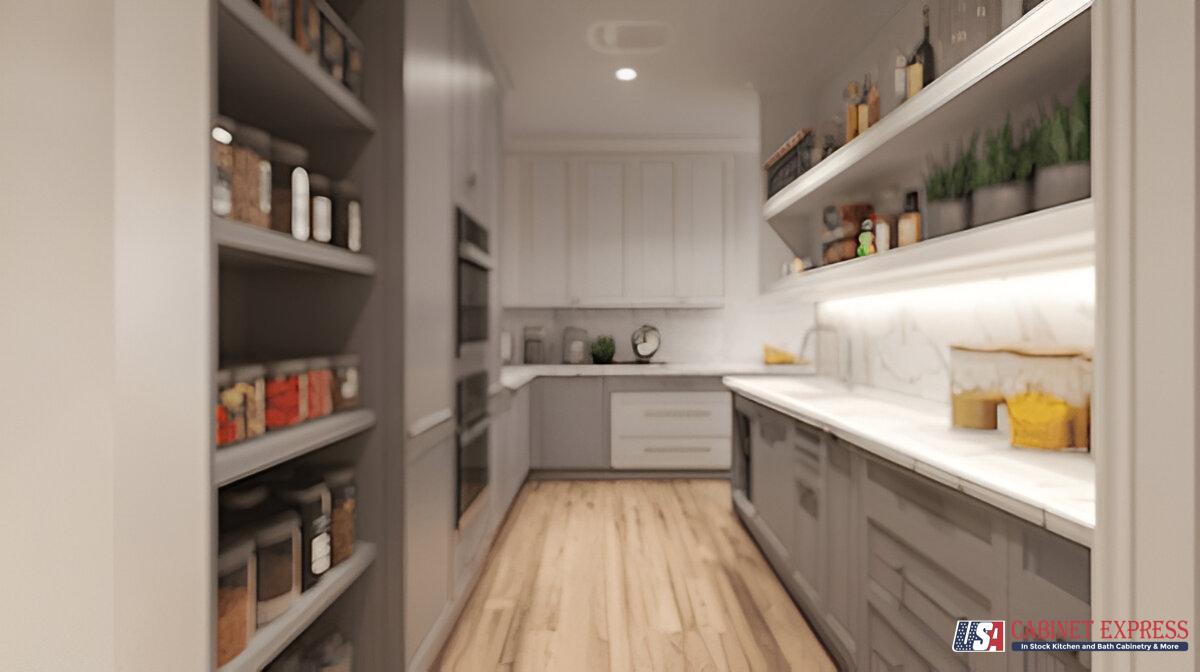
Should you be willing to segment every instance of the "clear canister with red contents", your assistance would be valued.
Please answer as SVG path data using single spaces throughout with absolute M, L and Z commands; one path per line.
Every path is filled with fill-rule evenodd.
M 275 430 L 299 424 L 309 418 L 309 404 L 308 359 L 294 359 L 275 362 L 267 366 L 266 389 L 267 410 L 266 417 L 268 430 Z
M 229 369 L 223 369 L 217 372 L 216 379 L 217 397 L 215 410 L 216 434 L 216 446 L 224 446 L 246 438 L 246 420 L 244 400 L 235 388 L 233 380 L 233 372 Z
M 327 357 L 318 357 L 308 360 L 308 416 L 310 420 L 330 415 L 333 411 L 333 376 L 331 359 Z

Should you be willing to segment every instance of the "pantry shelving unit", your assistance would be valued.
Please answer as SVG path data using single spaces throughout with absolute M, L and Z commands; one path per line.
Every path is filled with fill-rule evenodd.
M 399 566 L 402 532 L 397 503 L 402 501 L 403 463 L 388 444 L 399 440 L 402 398 L 392 381 L 402 380 L 402 361 L 393 354 L 403 342 L 397 310 L 389 316 L 388 305 L 401 305 L 402 131 L 403 5 L 385 0 L 330 0 L 330 5 L 363 42 L 364 90 L 361 99 L 332 77 L 259 10 L 259 3 L 249 0 L 213 0 L 214 112 L 302 146 L 309 151 L 308 170 L 338 180 L 348 179 L 359 187 L 363 214 L 362 252 L 355 252 L 214 216 L 210 217 L 215 298 L 213 327 L 217 366 L 344 353 L 360 355 L 362 406 L 212 451 L 212 494 L 217 498 L 221 488 L 284 465 L 319 468 L 348 464 L 355 467 L 357 544 L 353 556 L 325 574 L 286 613 L 257 632 L 244 652 L 221 668 L 222 672 L 256 672 L 265 668 L 315 623 L 338 630 L 354 643 L 356 670 L 380 670 L 404 654 L 392 633 L 401 631 Z M 208 635 L 215 651 L 215 621 Z
M 290 460 L 300 457 L 367 430 L 376 424 L 376 415 L 370 408 L 339 413 L 283 430 L 271 432 L 260 437 L 218 449 L 214 461 L 214 481 L 218 487 L 224 486 Z
M 363 542 L 355 545 L 352 555 L 323 576 L 321 582 L 307 592 L 284 614 L 257 631 L 245 650 L 235 658 L 219 668 L 219 672 L 260 672 L 299 636 L 366 572 L 376 558 L 377 551 L 374 544 Z

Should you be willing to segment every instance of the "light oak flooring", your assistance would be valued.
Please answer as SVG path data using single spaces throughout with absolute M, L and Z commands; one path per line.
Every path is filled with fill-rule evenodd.
M 716 670 L 835 670 L 834 664 L 734 514 L 728 482 L 712 480 L 536 481 L 527 484 L 514 504 L 477 587 L 440 656 L 436 669 L 461 671 Z

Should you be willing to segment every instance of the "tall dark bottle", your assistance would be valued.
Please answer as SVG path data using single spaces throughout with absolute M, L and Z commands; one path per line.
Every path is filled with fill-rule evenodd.
M 908 96 L 910 97 L 933 81 L 935 74 L 934 52 L 930 42 L 930 8 L 926 4 L 923 8 L 924 33 L 922 42 L 915 49 L 909 61 L 908 74 Z

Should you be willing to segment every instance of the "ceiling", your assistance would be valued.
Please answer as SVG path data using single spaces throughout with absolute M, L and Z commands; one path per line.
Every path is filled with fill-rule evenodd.
M 671 96 L 702 91 L 710 92 L 806 90 L 825 82 L 834 67 L 868 42 L 878 29 L 905 4 L 905 0 L 470 0 L 486 40 L 497 57 L 514 95 L 554 105 L 573 98 L 592 101 L 602 96 L 635 87 Z M 670 29 L 669 45 L 653 53 L 607 54 L 594 49 L 588 40 L 589 29 L 599 21 L 663 21 Z M 614 70 L 625 65 L 638 69 L 639 79 L 628 84 L 615 81 Z

